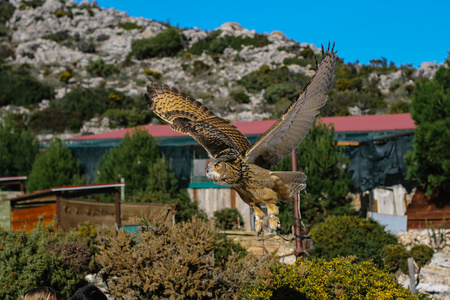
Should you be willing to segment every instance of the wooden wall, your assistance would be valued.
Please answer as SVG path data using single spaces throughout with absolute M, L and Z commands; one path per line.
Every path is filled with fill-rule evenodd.
M 56 204 L 47 204 L 47 205 L 11 211 L 11 230 L 22 230 L 26 224 L 26 231 L 30 232 L 34 228 L 35 228 L 41 216 L 43 220 L 43 224 L 48 225 L 53 221 L 56 216 Z

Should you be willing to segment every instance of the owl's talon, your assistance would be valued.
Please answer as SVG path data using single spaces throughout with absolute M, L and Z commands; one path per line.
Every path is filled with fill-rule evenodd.
M 269 225 L 271 229 L 277 231 L 281 229 L 281 222 L 280 222 L 278 217 L 274 216 L 273 216 L 269 218 Z

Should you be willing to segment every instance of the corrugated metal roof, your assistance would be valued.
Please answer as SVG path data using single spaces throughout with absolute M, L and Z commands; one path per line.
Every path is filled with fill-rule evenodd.
M 354 116 L 332 117 L 325 117 L 320 120 L 326 124 L 334 123 L 335 132 L 355 132 L 378 131 L 411 130 L 415 128 L 415 124 L 408 112 L 403 114 L 376 115 Z M 277 120 L 265 120 L 261 121 L 239 122 L 232 122 L 244 135 L 259 135 L 265 133 Z M 130 131 L 134 128 L 129 128 L 97 134 L 87 135 L 68 139 L 69 141 L 74 140 L 89 140 L 112 139 L 120 139 L 124 138 L 126 132 Z M 142 127 L 147 129 L 152 136 L 157 138 L 176 137 L 184 137 L 185 135 L 172 130 L 169 125 L 147 125 Z

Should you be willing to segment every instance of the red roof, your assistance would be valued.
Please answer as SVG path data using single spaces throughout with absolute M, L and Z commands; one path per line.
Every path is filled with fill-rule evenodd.
M 376 115 L 354 116 L 332 117 L 324 117 L 320 119 L 326 124 L 334 123 L 335 132 L 347 132 L 370 131 L 383 131 L 400 130 L 415 129 L 415 124 L 409 113 L 402 114 Z M 244 135 L 261 134 L 265 133 L 277 120 L 265 120 L 263 121 L 239 122 L 232 122 Z M 120 139 L 124 137 L 126 132 L 130 131 L 134 128 L 127 128 L 98 134 L 88 135 L 72 138 L 68 140 L 114 139 Z M 153 137 L 176 137 L 185 135 L 172 130 L 169 125 L 147 125 L 142 127 L 147 129 Z

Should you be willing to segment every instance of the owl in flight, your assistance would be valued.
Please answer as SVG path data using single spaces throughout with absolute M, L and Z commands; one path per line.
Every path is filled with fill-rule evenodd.
M 270 167 L 275 166 L 287 155 L 296 149 L 308 132 L 319 111 L 326 103 L 333 84 L 333 75 L 337 57 L 333 44 L 332 49 L 324 52 L 322 47 L 323 58 L 311 80 L 278 121 L 252 146 L 248 140 L 239 130 L 228 121 L 216 116 L 210 110 L 194 99 L 180 92 L 176 88 L 154 83 L 147 87 L 145 98 L 150 109 L 161 118 L 169 123 L 172 129 L 178 132 L 190 135 L 206 149 L 213 158 L 206 168 L 206 176 L 218 185 L 228 186 L 236 190 L 244 202 L 254 209 L 255 216 L 255 230 L 259 235 L 263 230 L 263 222 L 264 214 L 260 205 L 265 205 L 268 211 L 270 228 L 278 232 L 281 225 L 277 216 L 279 212 L 276 203 L 290 201 L 293 195 L 306 187 L 306 175 L 302 172 L 291 172 L 271 171 Z

